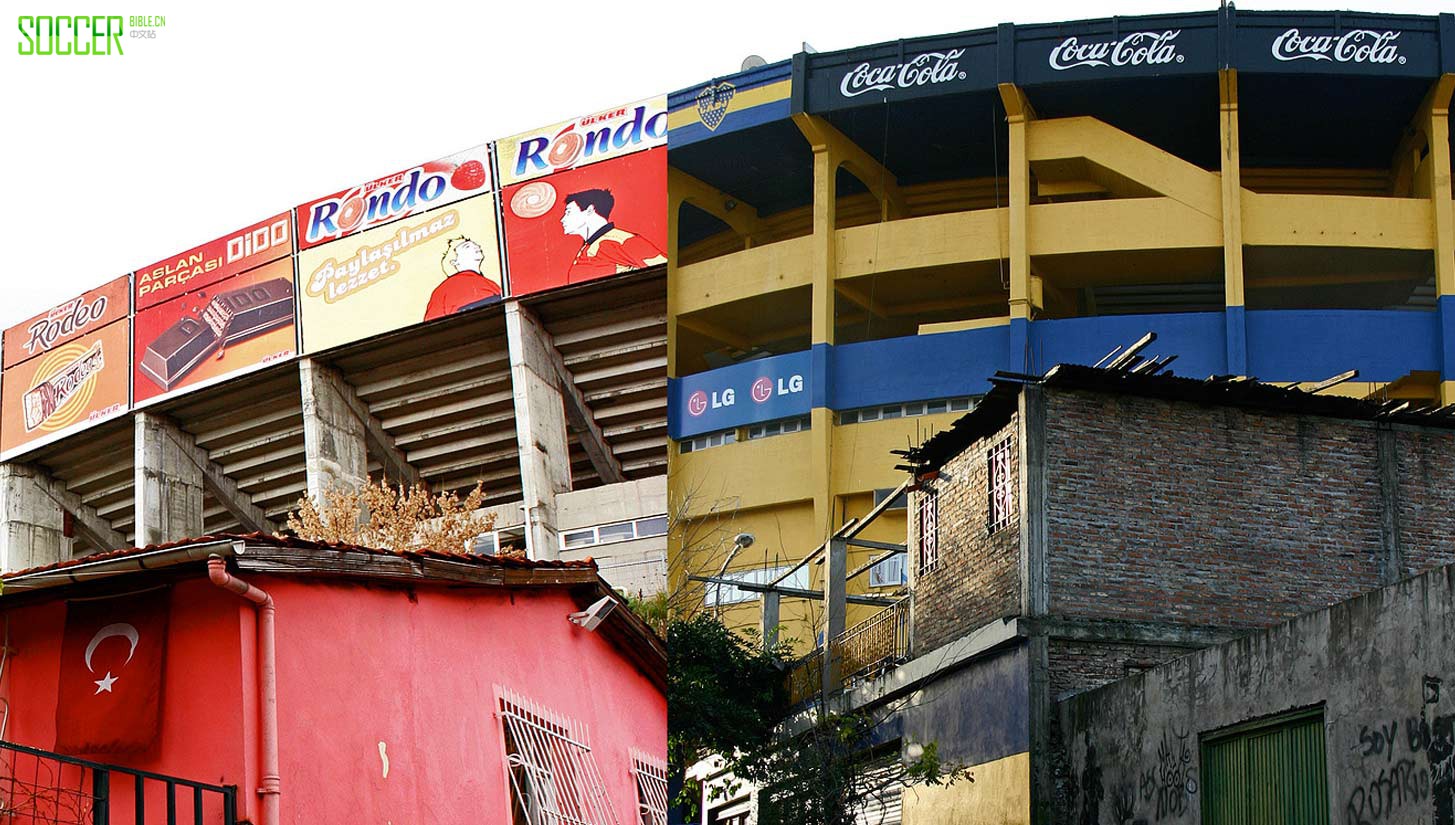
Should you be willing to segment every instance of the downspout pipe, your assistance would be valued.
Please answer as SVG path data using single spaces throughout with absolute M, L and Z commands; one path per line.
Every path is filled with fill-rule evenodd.
M 278 730 L 275 628 L 275 608 L 273 598 L 264 591 L 233 576 L 227 571 L 224 559 L 215 553 L 208 558 L 208 573 L 212 583 L 257 605 L 257 632 L 260 665 L 258 677 L 261 709 L 261 728 L 262 762 L 261 781 L 258 793 L 261 798 L 261 825 L 280 825 L 280 764 Z

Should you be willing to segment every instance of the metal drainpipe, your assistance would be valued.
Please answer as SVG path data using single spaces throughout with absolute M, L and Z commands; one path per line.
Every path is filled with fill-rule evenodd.
M 208 560 L 209 579 L 216 585 L 258 605 L 257 626 L 260 667 L 258 676 L 261 708 L 261 727 L 262 761 L 261 784 L 258 792 L 261 797 L 261 825 L 280 825 L 280 764 L 278 734 L 275 629 L 275 607 L 272 597 L 265 592 L 231 575 L 226 569 L 224 558 L 213 553 Z

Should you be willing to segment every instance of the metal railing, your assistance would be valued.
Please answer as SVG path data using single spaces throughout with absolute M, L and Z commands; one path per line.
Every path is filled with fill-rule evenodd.
M 841 683 L 848 684 L 857 678 L 871 676 L 906 659 L 909 647 L 909 600 L 905 599 L 880 611 L 869 618 L 847 629 L 833 641 L 834 651 L 838 658 Z
M 832 641 L 832 654 L 837 659 L 838 687 L 847 687 L 857 680 L 874 677 L 909 658 L 910 614 L 910 599 L 906 598 L 883 609 L 867 619 L 847 629 Z M 790 705 L 796 705 L 816 696 L 823 690 L 824 651 L 820 648 L 789 666 L 786 678 Z
M 0 740 L 0 821 L 8 825 L 141 825 L 152 823 L 207 825 L 237 825 L 237 786 L 221 786 L 81 759 Z

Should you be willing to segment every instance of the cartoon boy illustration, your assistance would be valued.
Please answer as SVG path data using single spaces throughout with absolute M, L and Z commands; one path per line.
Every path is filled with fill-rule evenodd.
M 424 317 L 426 321 L 460 312 L 501 298 L 500 286 L 482 275 L 479 270 L 486 254 L 478 243 L 464 236 L 449 239 L 440 264 L 447 277 L 432 293 Z
M 616 227 L 609 219 L 615 203 L 614 197 L 609 189 L 588 189 L 567 196 L 561 223 L 565 234 L 581 236 L 583 243 L 567 273 L 567 283 L 578 282 L 605 275 L 611 275 L 666 262 L 664 254 L 649 241 L 632 232 Z

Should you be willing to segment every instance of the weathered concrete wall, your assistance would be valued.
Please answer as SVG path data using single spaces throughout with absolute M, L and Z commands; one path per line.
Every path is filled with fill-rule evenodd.
M 71 557 L 71 541 L 63 535 L 64 512 L 42 489 L 34 469 L 19 463 L 0 463 L 0 570 L 8 572 L 58 562 Z
M 1018 417 L 1014 415 L 1009 423 L 993 436 L 977 441 L 942 467 L 941 478 L 933 483 L 938 500 L 938 564 L 931 572 L 919 573 L 919 507 L 925 492 L 910 495 L 907 515 L 910 574 L 915 593 L 913 642 L 916 652 L 933 650 L 992 620 L 1021 613 L 1020 532 L 1019 519 L 1013 517 L 1009 525 L 989 534 L 988 450 L 1005 438 L 1014 438 L 1018 428 Z M 1013 478 L 1020 473 L 1018 450 L 1011 449 Z M 1019 485 L 1015 485 L 1016 513 L 1020 510 Z
M 1058 807 L 1058 822 L 1200 822 L 1200 739 L 1210 733 L 1290 710 L 1323 706 L 1331 822 L 1353 825 L 1455 824 L 1455 566 L 1448 566 L 1298 618 L 1274 628 L 1187 656 L 1151 671 L 1065 700 L 1057 708 L 1069 772 L 1069 796 Z

